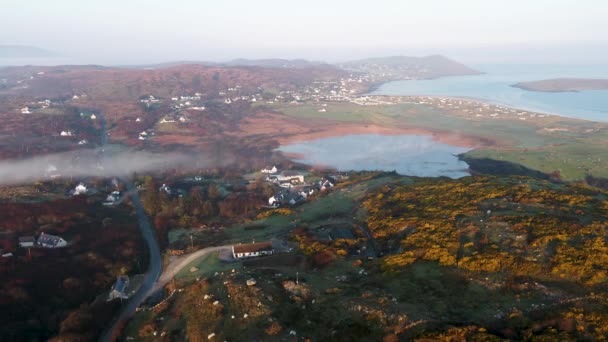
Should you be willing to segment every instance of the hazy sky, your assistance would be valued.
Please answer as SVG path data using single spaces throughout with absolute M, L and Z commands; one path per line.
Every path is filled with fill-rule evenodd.
M 175 60 L 221 60 L 240 57 L 256 58 L 267 57 L 299 57 L 331 61 L 388 54 L 408 54 L 441 53 L 473 62 L 516 61 L 533 61 L 545 55 L 557 60 L 605 61 L 608 42 L 608 1 L 604 0 L 360 0 L 312 0 L 300 1 L 278 0 L 112 0 L 94 1 L 72 0 L 2 0 L 0 15 L 0 44 L 34 45 L 55 51 L 71 58 L 93 63 L 139 63 Z

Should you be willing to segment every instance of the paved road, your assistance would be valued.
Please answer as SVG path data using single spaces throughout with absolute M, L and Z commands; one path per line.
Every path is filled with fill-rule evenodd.
M 159 245 L 155 237 L 154 231 L 144 210 L 138 195 L 137 190 L 131 182 L 126 182 L 131 196 L 131 201 L 136 211 L 139 227 L 143 237 L 148 246 L 150 257 L 149 267 L 144 277 L 144 281 L 141 287 L 135 295 L 129 299 L 127 303 L 121 310 L 119 314 L 112 323 L 111 327 L 102 334 L 100 341 L 107 342 L 111 341 L 120 323 L 130 318 L 133 314 L 138 306 L 146 300 L 150 294 L 160 276 L 162 269 L 162 262 Z
M 132 182 L 126 179 L 121 179 L 126 185 L 133 205 L 136 211 L 137 218 L 140 231 L 148 247 L 149 255 L 149 266 L 144 276 L 143 284 L 133 297 L 131 297 L 112 322 L 110 327 L 101 334 L 100 341 L 107 342 L 111 342 L 121 322 L 125 321 L 131 317 L 137 308 L 149 295 L 150 291 L 160 276 L 162 269 L 162 262 L 159 245 L 156 239 L 154 230 L 145 212 L 140 200 L 137 190 Z M 104 153 L 107 142 L 107 129 L 105 117 L 103 113 L 99 113 L 101 125 L 101 148 Z M 102 153 L 100 157 L 100 161 L 103 166 L 103 160 L 106 156 Z
M 121 322 L 127 321 L 135 312 L 137 307 L 143 303 L 148 297 L 168 283 L 179 271 L 198 258 L 214 252 L 230 249 L 230 246 L 209 247 L 184 256 L 177 259 L 168 265 L 167 269 L 161 276 L 162 268 L 162 260 L 159 246 L 155 236 L 154 230 L 149 220 L 141 203 L 138 192 L 133 183 L 126 179 L 121 179 L 126 185 L 133 205 L 136 211 L 139 227 L 142 235 L 148 247 L 150 258 L 149 267 L 144 276 L 144 280 L 142 285 L 135 295 L 131 297 L 112 322 L 110 327 L 101 335 L 100 341 L 105 342 L 113 341 L 113 339 Z M 105 121 L 105 117 L 100 113 L 102 124 L 102 132 L 101 137 L 102 151 L 107 142 L 107 135 Z M 105 155 L 101 154 L 102 162 Z

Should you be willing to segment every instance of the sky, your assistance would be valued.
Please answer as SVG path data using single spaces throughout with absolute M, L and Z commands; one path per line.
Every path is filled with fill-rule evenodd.
M 438 53 L 470 63 L 492 63 L 496 62 L 533 63 L 549 60 L 553 62 L 601 63 L 608 54 L 608 1 L 598 0 L 322 0 L 291 1 L 287 0 L 115 0 L 93 1 L 71 0 L 2 0 L 0 16 L 0 45 L 14 44 L 35 46 L 51 50 L 63 58 L 85 63 L 114 64 L 136 64 L 186 60 L 202 60 L 217 61 L 238 58 L 304 58 L 331 62 L 382 55 L 420 55 Z

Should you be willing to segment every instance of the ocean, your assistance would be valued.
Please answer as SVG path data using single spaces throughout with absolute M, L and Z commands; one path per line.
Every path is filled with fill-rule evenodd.
M 608 78 L 608 65 L 582 66 L 547 65 L 478 65 L 472 67 L 485 73 L 481 75 L 446 77 L 429 80 L 419 80 L 395 81 L 384 84 L 371 93 L 375 95 L 417 95 L 467 97 L 515 108 L 552 114 L 574 118 L 596 121 L 608 122 L 608 90 L 551 93 L 528 91 L 510 86 L 516 83 L 555 78 Z

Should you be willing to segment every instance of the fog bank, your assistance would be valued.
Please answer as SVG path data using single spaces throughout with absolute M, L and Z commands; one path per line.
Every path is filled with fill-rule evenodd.
M 109 177 L 117 177 L 130 176 L 133 172 L 141 173 L 162 171 L 173 168 L 184 168 L 191 167 L 202 168 L 216 166 L 221 166 L 213 162 L 204 155 L 195 156 L 191 155 L 187 156 L 179 153 L 155 153 L 135 151 L 122 151 L 109 154 L 100 149 L 88 149 L 15 160 L 0 160 L 0 185 L 7 185 L 29 183 L 36 181 L 60 178 Z

